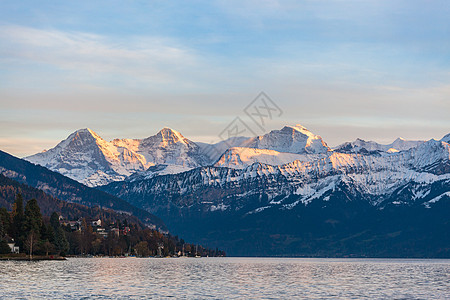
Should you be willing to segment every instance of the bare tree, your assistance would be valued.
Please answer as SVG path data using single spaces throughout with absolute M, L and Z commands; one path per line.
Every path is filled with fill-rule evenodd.
M 33 249 L 36 245 L 38 241 L 37 238 L 37 234 L 33 231 L 31 231 L 28 235 L 24 243 L 25 250 L 26 249 L 27 249 L 29 253 L 29 257 L 31 261 L 32 259 Z
M 47 251 L 46 252 L 46 256 L 50 255 L 49 254 L 49 251 L 54 251 L 54 245 L 47 240 L 43 242 L 42 246 L 43 250 Z

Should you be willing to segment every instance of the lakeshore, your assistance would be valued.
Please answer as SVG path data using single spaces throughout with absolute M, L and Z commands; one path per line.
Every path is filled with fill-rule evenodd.
M 6 261 L 4 260 L 11 261 L 9 260 L 18 261 L 45 261 L 52 260 L 61 261 L 66 260 L 66 258 L 62 256 L 52 255 L 45 256 L 39 255 L 33 255 L 30 259 L 30 256 L 26 255 L 3 255 L 1 256 L 0 257 L 0 261 Z

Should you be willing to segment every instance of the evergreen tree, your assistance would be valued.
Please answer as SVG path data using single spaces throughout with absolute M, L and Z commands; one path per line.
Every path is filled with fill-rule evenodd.
M 54 231 L 55 231 L 60 227 L 59 216 L 56 212 L 53 212 L 50 218 L 50 225 L 52 226 Z
M 5 240 L 0 239 L 0 254 L 7 254 L 11 253 L 11 249 Z
M 6 234 L 4 233 L 6 232 L 4 226 L 5 228 L 4 224 L 0 218 L 0 239 L 1 241 Z
M 52 234 L 53 232 L 51 226 L 46 224 L 43 221 L 41 224 L 40 232 L 40 236 L 41 240 L 46 241 L 44 240 L 50 241 L 51 238 L 53 238 Z
M 16 242 L 21 246 L 25 236 L 23 230 L 24 222 L 24 218 L 23 199 L 21 194 L 19 193 L 16 197 L 11 215 L 12 217 L 12 225 L 10 231 L 11 234 L 13 238 L 15 238 Z
M 27 203 L 25 207 L 24 218 L 24 231 L 27 233 L 34 232 L 36 235 L 36 239 L 39 239 L 42 225 L 42 215 L 36 199 L 32 199 L 27 202 Z
M 0 207 L 0 239 L 1 239 L 7 235 L 9 233 L 10 229 L 10 223 L 11 223 L 10 219 L 10 215 L 6 209 L 7 208 L 2 207 L 1 209 Z
M 54 241 L 55 249 L 60 255 L 64 256 L 65 254 L 69 249 L 69 244 L 66 238 L 65 233 L 65 232 L 61 226 L 57 228 L 54 235 Z
M 49 239 L 53 244 L 57 253 L 61 255 L 65 255 L 65 253 L 69 250 L 70 246 L 67 240 L 65 232 L 59 221 L 59 217 L 58 213 L 54 212 L 53 212 L 50 218 L 50 223 L 47 229 L 49 232 Z
M 54 244 L 55 242 L 55 231 L 51 225 L 52 224 L 48 224 L 46 228 L 46 239 L 48 239 L 48 241 Z

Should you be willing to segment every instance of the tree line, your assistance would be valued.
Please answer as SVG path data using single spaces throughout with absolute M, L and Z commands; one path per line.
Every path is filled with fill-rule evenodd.
M 6 254 L 11 252 L 8 242 L 13 242 L 20 248 L 20 252 L 29 255 L 55 255 L 59 256 L 74 255 L 98 255 L 117 256 L 134 255 L 142 257 L 155 256 L 225 256 L 224 252 L 218 249 L 210 249 L 197 245 L 185 243 L 184 240 L 169 234 L 165 234 L 137 223 L 129 223 L 126 219 L 122 220 L 103 219 L 101 230 L 89 222 L 84 218 L 79 221 L 79 227 L 75 230 L 69 224 L 65 225 L 60 223 L 60 215 L 54 211 L 49 218 L 42 215 L 36 199 L 29 199 L 25 205 L 21 194 L 17 194 L 12 209 L 9 213 L 6 208 L 0 208 L 0 254 Z

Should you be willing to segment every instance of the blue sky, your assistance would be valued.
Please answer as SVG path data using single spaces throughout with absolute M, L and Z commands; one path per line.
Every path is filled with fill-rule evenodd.
M 237 115 L 245 119 L 244 108 L 261 91 L 265 91 L 283 110 L 283 115 L 268 124 L 267 130 L 280 128 L 284 125 L 300 123 L 321 136 L 332 146 L 358 137 L 389 144 L 398 136 L 410 139 L 438 139 L 450 131 L 450 48 L 450 5 L 448 1 L 243 1 L 23 1 L 1 1 L 0 9 L 0 149 L 19 156 L 31 154 L 53 146 L 76 129 L 89 127 L 108 140 L 118 137 L 141 138 L 152 135 L 166 125 L 180 131 L 188 138 L 198 141 L 216 141 L 219 134 Z

